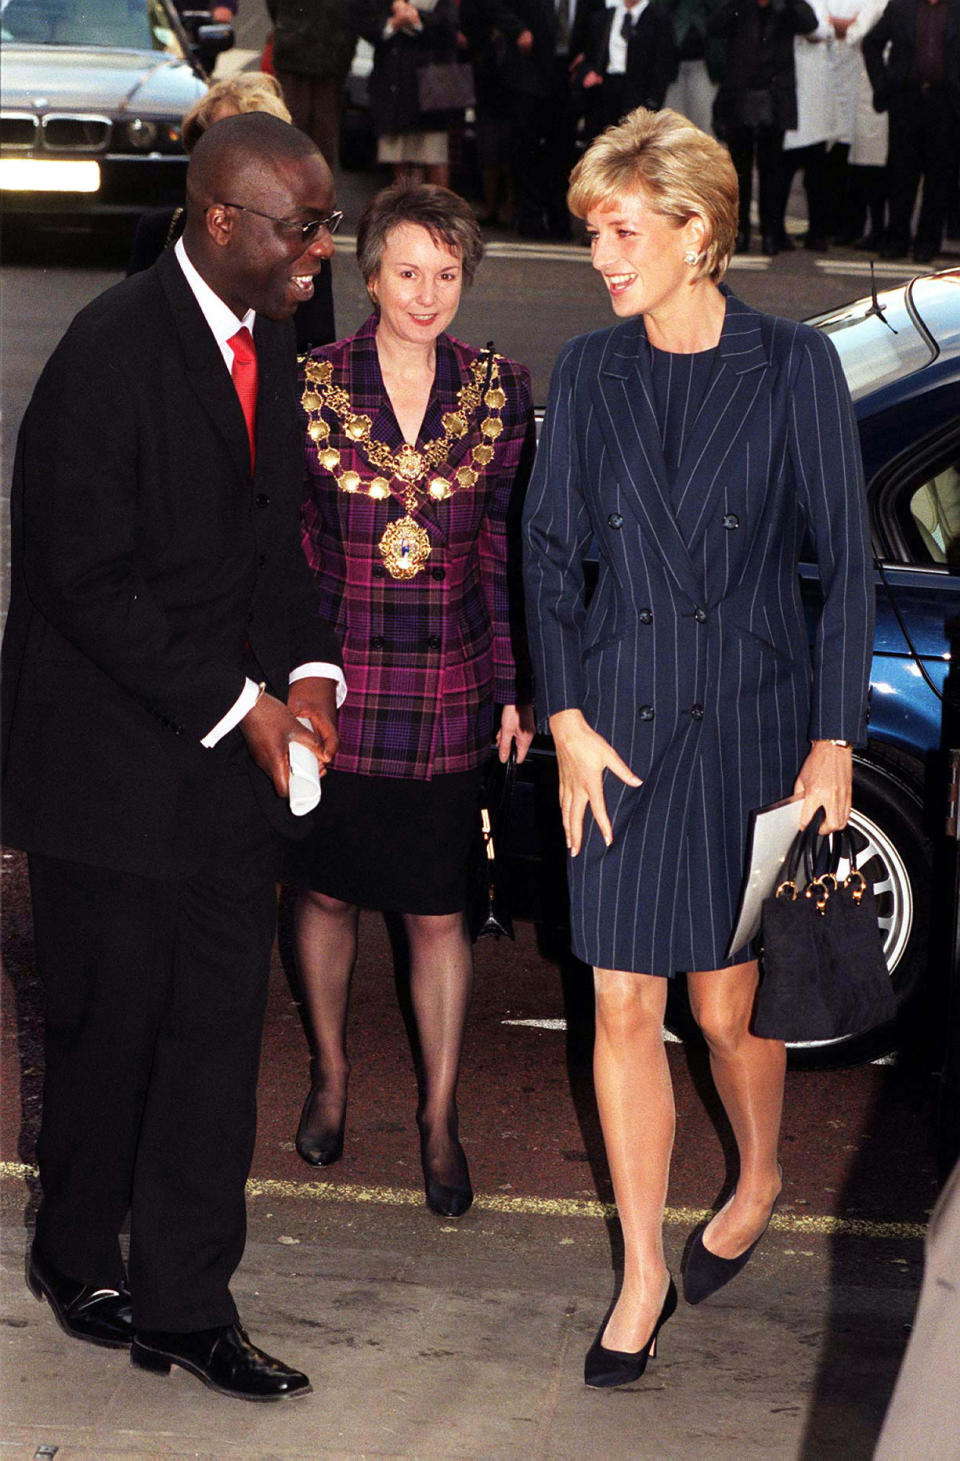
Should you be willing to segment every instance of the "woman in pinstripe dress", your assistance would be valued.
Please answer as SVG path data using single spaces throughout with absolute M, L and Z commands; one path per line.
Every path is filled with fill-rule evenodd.
M 819 331 L 749 310 L 720 284 L 736 235 L 737 181 L 727 150 L 675 113 L 638 110 L 593 143 L 572 176 L 569 204 L 590 232 L 593 265 L 602 275 L 620 324 L 569 342 L 559 359 L 524 516 L 526 597 L 539 712 L 555 739 L 569 861 L 574 952 L 594 967 L 597 1025 L 594 1065 L 597 1097 L 625 1242 L 624 1284 L 586 1359 L 586 1383 L 606 1387 L 638 1378 L 677 1300 L 662 1247 L 662 1217 L 674 1130 L 674 1104 L 662 1038 L 667 977 L 686 971 L 691 1004 L 709 1046 L 712 1073 L 738 1143 L 739 1175 L 735 1193 L 692 1244 L 684 1279 L 685 1297 L 696 1304 L 740 1271 L 765 1230 L 782 1183 L 777 1156 L 785 1061 L 782 1043 L 755 1038 L 749 1027 L 759 971 L 748 947 L 728 953 L 742 874 L 749 811 L 794 793 L 803 796 L 802 823 L 824 807 L 824 832 L 844 826 L 851 806 L 852 744 L 863 738 L 874 617 L 861 466 L 850 400 L 835 351 Z M 814 543 L 825 599 L 811 657 L 796 572 L 805 532 Z M 583 559 L 593 542 L 600 562 L 596 591 L 585 603 Z

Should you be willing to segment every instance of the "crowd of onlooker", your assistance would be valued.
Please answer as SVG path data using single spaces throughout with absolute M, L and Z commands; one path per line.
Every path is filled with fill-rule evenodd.
M 926 263 L 938 254 L 946 230 L 956 233 L 960 155 L 960 0 L 267 0 L 274 24 L 272 62 L 294 119 L 336 164 L 343 92 L 359 36 L 374 48 L 369 94 L 379 162 L 391 165 L 395 174 L 464 187 L 463 117 L 472 115 L 469 189 L 479 197 L 482 221 L 512 227 L 524 238 L 569 238 L 566 183 L 579 148 L 634 107 L 675 108 L 728 145 L 741 188 L 738 252 L 748 252 L 755 216 L 762 250 L 770 255 L 797 246 L 784 224 L 788 199 L 797 175 L 802 176 L 808 220 L 802 246 L 820 251 L 833 242 Z

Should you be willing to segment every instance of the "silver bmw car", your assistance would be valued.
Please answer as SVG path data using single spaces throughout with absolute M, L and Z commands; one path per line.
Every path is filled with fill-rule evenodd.
M 0 203 L 6 213 L 123 215 L 182 199 L 186 162 L 180 135 L 181 117 L 208 85 L 170 0 L 2 0 L 0 7 L 0 43 L 2 66 L 0 89 Z M 231 43 L 230 27 L 210 27 L 227 32 L 222 44 Z

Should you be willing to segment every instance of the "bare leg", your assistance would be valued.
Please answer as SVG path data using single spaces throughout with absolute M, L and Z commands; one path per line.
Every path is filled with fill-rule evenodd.
M 350 984 L 357 951 L 358 907 L 307 889 L 299 897 L 296 910 L 296 940 L 297 960 L 307 1008 L 315 1062 L 313 1089 L 305 1123 L 311 1133 L 336 1132 L 344 1116 L 350 1067 L 346 1051 L 346 1029 Z
M 669 1278 L 662 1243 L 663 1214 L 675 1126 L 674 1100 L 662 1033 L 667 980 L 643 974 L 595 969 L 596 1025 L 594 1080 L 607 1156 L 623 1234 L 625 1258 L 623 1286 L 602 1340 L 605 1348 L 634 1352 L 647 1342 L 663 1303 Z
M 456 1095 L 461 1052 L 473 981 L 472 951 L 463 913 L 444 915 L 403 915 L 410 950 L 411 998 L 420 1042 L 423 1066 L 423 1086 L 418 1116 L 423 1143 L 425 1171 L 446 1186 L 464 1185 L 468 1179 L 467 1164 L 459 1143 Z
M 739 1182 L 732 1198 L 710 1223 L 703 1236 L 709 1252 L 723 1258 L 737 1258 L 761 1234 L 781 1185 L 777 1161 L 785 1069 L 785 1049 L 781 1041 L 757 1038 L 748 1030 L 758 979 L 758 965 L 753 961 L 718 971 L 701 971 L 687 975 L 691 1007 L 708 1044 L 712 1076 L 734 1133 L 740 1160 Z

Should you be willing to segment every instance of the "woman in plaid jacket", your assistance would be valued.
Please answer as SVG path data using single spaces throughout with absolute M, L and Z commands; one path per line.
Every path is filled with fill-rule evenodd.
M 535 441 L 528 371 L 488 350 L 479 351 L 445 334 L 483 252 L 479 231 L 468 205 L 445 188 L 397 183 L 374 198 L 359 223 L 357 259 L 376 312 L 353 338 L 316 351 L 305 361 L 303 385 L 307 483 L 302 516 L 303 546 L 317 584 L 320 616 L 337 626 L 349 693 L 341 713 L 336 766 L 327 775 L 298 907 L 297 947 L 316 1053 L 315 1080 L 305 1102 L 296 1148 L 313 1165 L 328 1165 L 341 1156 L 348 1076 L 345 1026 L 360 907 L 402 913 L 410 949 L 411 994 L 423 1063 L 418 1121 L 427 1205 L 443 1216 L 460 1216 L 473 1200 L 467 1164 L 458 1136 L 456 1085 L 472 976 L 472 958 L 464 914 L 467 862 L 476 819 L 480 771 L 495 735 L 501 761 L 514 743 L 521 761 L 534 733 L 529 687 L 512 633 L 508 523 L 514 491 L 526 481 Z

